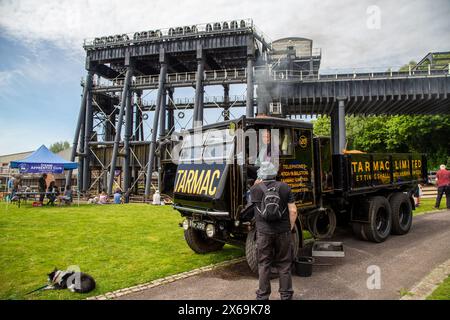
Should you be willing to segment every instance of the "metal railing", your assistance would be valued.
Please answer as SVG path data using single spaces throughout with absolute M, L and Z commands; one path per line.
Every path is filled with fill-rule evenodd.
M 240 19 L 238 20 L 232 20 L 216 22 L 198 24 L 187 26 L 172 27 L 168 28 L 126 33 L 100 37 L 85 39 L 83 43 L 84 47 L 101 47 L 119 44 L 133 44 L 143 42 L 159 40 L 166 38 L 181 37 L 190 37 L 197 34 L 215 34 L 226 33 L 231 31 L 248 30 L 259 33 L 261 37 L 268 39 L 263 33 L 256 29 L 252 19 Z
M 346 69 L 341 69 L 340 72 L 334 72 L 323 73 L 311 72 L 308 70 L 303 71 L 293 70 L 274 70 L 264 67 L 257 67 L 255 70 L 255 78 L 259 81 L 286 81 L 303 82 L 323 80 L 323 81 L 340 80 L 350 80 L 354 79 L 359 80 L 375 79 L 396 78 L 432 77 L 439 76 L 450 76 L 450 70 L 429 68 L 426 70 L 414 70 L 410 69 L 405 71 L 394 71 L 392 67 L 388 71 L 358 72 L 355 69 L 350 72 Z
M 246 80 L 247 72 L 245 68 L 236 68 L 234 69 L 212 70 L 204 71 L 203 78 L 205 82 L 212 81 L 239 80 Z M 171 84 L 196 82 L 197 72 L 184 72 L 182 73 L 175 73 L 167 74 L 165 83 Z M 135 86 L 158 85 L 159 75 L 149 75 L 147 76 L 134 76 L 132 79 L 132 85 Z M 124 84 L 124 78 L 116 78 L 112 80 L 101 78 L 100 80 L 96 79 L 93 84 L 97 87 L 122 87 Z
M 256 83 L 264 81 L 282 81 L 303 82 L 323 80 L 323 81 L 340 80 L 363 80 L 393 78 L 435 77 L 436 76 L 450 76 L 450 71 L 447 69 L 437 69 L 429 68 L 426 70 L 417 70 L 395 71 L 391 69 L 387 71 L 359 72 L 355 69 L 350 72 L 346 69 L 334 69 L 336 72 L 329 72 L 320 73 L 307 71 L 289 70 L 274 70 L 269 67 L 254 67 L 254 75 Z M 247 68 L 236 68 L 234 69 L 210 70 L 204 71 L 203 78 L 205 83 L 210 83 L 235 80 L 241 82 L 245 81 L 247 74 Z M 175 73 L 167 74 L 165 83 L 170 84 L 192 84 L 196 82 L 197 72 L 193 72 Z M 142 87 L 156 85 L 158 84 L 159 75 L 149 75 L 147 76 L 134 76 L 132 79 L 132 86 L 137 87 Z M 102 78 L 94 80 L 94 87 L 99 88 L 114 88 L 123 87 L 124 83 L 124 78 L 116 78 L 112 80 Z M 82 79 L 82 86 L 85 81 Z
M 204 96 L 203 102 L 206 104 L 210 103 L 214 104 L 215 103 L 220 104 L 225 102 L 225 97 L 223 96 Z M 191 97 L 193 98 L 180 98 L 174 99 L 174 104 L 177 105 L 187 105 L 194 104 L 195 98 Z M 232 103 L 238 101 L 245 101 L 246 99 L 246 95 L 233 95 L 229 97 L 228 101 L 231 105 Z M 148 100 L 150 101 L 145 101 L 143 102 L 143 106 L 152 106 L 156 105 L 156 101 L 154 100 Z

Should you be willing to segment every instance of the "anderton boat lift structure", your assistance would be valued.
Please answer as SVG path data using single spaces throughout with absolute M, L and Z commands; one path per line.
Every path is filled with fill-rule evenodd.
M 324 74 L 320 72 L 321 50 L 313 48 L 313 40 L 302 38 L 285 38 L 272 41 L 257 28 L 250 19 L 244 19 L 138 32 L 84 40 L 87 76 L 82 82 L 83 92 L 73 143 L 71 161 L 79 158 L 78 183 L 79 190 L 86 194 L 106 189 L 110 195 L 114 189 L 120 188 L 127 198 L 147 199 L 162 184 L 161 165 L 170 161 L 170 152 L 174 142 L 170 140 L 171 133 L 205 123 L 205 114 L 212 112 L 219 116 L 217 121 L 232 119 L 236 115 L 232 111 L 237 108 L 244 109 L 246 117 L 253 117 L 257 114 L 268 114 L 289 117 L 324 115 L 331 115 L 333 152 L 338 153 L 345 147 L 345 115 L 416 114 L 450 114 L 450 77 L 448 65 L 437 68 L 428 56 L 419 65 L 402 72 L 389 70 L 382 72 L 359 72 Z M 194 96 L 183 99 L 173 97 L 176 89 L 194 88 Z M 206 86 L 221 86 L 224 95 L 211 97 L 205 94 Z M 246 87 L 245 94 L 231 97 L 230 88 L 233 84 Z M 149 93 L 156 94 L 154 101 L 144 100 Z

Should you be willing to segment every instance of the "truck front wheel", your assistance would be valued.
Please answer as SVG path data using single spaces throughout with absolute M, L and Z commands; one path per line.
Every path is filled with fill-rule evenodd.
M 392 195 L 390 199 L 390 204 L 392 211 L 392 233 L 398 235 L 403 235 L 409 232 L 412 224 L 412 210 L 411 203 L 409 200 L 407 195 L 401 192 L 397 192 Z
M 215 239 L 208 238 L 205 232 L 190 227 L 184 231 L 184 236 L 187 243 L 192 250 L 197 253 L 202 254 L 208 253 L 216 251 L 221 250 L 225 244 L 225 243 L 214 240 Z

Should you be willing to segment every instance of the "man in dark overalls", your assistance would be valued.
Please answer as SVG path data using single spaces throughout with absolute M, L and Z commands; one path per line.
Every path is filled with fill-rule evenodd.
M 297 216 L 297 210 L 294 198 L 290 188 L 286 183 L 277 181 L 276 180 L 278 165 L 278 159 L 271 159 L 269 163 L 263 164 L 258 171 L 258 179 L 255 184 L 250 190 L 250 194 L 251 202 L 255 204 L 256 235 L 258 264 L 259 284 L 259 288 L 256 293 L 258 300 L 268 300 L 271 292 L 270 277 L 272 265 L 276 266 L 279 274 L 279 292 L 282 300 L 291 300 L 293 295 L 291 269 L 293 258 L 293 247 L 291 234 L 294 229 Z M 278 220 L 269 222 L 258 213 L 266 188 L 274 188 L 278 191 L 281 216 Z

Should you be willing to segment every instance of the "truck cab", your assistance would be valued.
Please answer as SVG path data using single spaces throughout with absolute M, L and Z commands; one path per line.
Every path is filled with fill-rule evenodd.
M 299 209 L 314 208 L 316 204 L 314 193 L 313 176 L 314 168 L 312 124 L 305 122 L 272 117 L 256 118 L 241 118 L 203 127 L 199 130 L 190 130 L 183 138 L 178 151 L 179 156 L 173 190 L 174 208 L 178 210 L 185 219 L 183 223 L 187 243 L 195 252 L 204 253 L 221 249 L 225 243 L 247 246 L 256 260 L 253 206 L 249 197 L 249 190 L 258 177 L 258 170 L 266 164 L 258 159 L 260 152 L 264 145 L 263 132 L 271 132 L 270 152 L 278 157 L 276 164 L 279 180 L 289 183 Z M 302 223 L 298 220 L 293 237 L 296 250 L 302 245 Z

